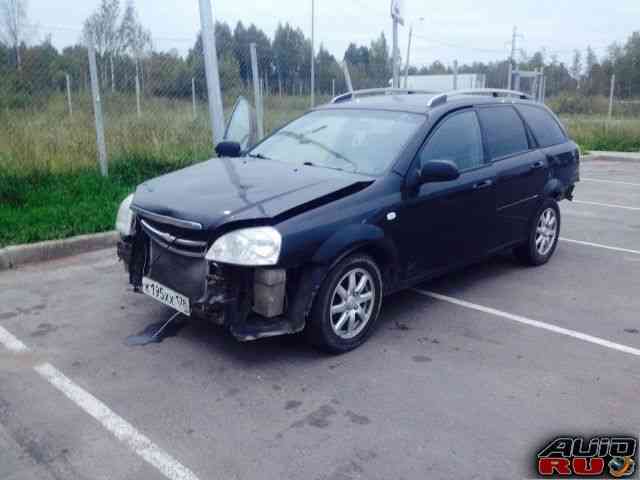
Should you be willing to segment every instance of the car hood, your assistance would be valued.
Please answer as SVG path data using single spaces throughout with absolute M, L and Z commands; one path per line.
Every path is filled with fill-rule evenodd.
M 359 191 L 373 182 L 371 177 L 324 168 L 299 165 L 279 161 L 250 158 L 216 158 L 145 182 L 137 188 L 133 202 L 133 209 L 141 209 L 160 215 L 199 223 L 207 230 L 216 228 L 227 222 L 246 221 L 281 220 L 288 216 L 314 208 Z

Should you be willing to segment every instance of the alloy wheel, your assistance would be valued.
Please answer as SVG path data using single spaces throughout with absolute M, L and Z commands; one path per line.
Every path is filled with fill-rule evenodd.
M 535 241 L 536 249 L 539 255 L 544 257 L 550 252 L 554 245 L 556 240 L 558 229 L 558 224 L 556 211 L 552 208 L 547 208 L 542 213 L 539 218 L 536 231 L 536 236 Z
M 362 332 L 372 317 L 376 296 L 374 281 L 370 273 L 361 268 L 354 268 L 343 275 L 337 284 L 331 297 L 330 316 L 332 329 L 337 336 L 343 339 L 352 339 Z

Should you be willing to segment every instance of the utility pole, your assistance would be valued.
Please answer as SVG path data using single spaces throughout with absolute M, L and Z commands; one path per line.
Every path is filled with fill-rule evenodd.
M 311 65 L 310 97 L 311 108 L 315 107 L 315 52 L 314 48 L 315 44 L 315 0 L 311 0 Z
M 398 22 L 395 17 L 393 20 L 393 53 L 392 57 L 393 61 L 393 82 L 392 84 L 393 88 L 399 88 L 399 80 L 398 49 Z
M 398 38 L 398 25 L 404 25 L 403 11 L 402 4 L 402 0 L 391 0 L 391 15 L 393 22 L 393 50 L 392 54 L 393 64 L 393 79 L 392 84 L 393 88 L 399 88 L 400 84 L 399 74 L 400 75 L 399 55 Z
M 511 52 L 509 64 L 508 75 L 508 90 L 512 89 L 513 76 L 513 72 L 515 57 L 517 42 L 517 26 L 514 26 L 513 31 L 511 46 Z
M 404 88 L 407 89 L 408 87 L 408 81 L 410 62 L 410 56 L 412 40 L 413 30 L 413 26 L 411 25 L 410 27 L 409 34 L 407 51 L 406 62 L 404 80 Z
M 221 142 L 223 138 L 225 130 L 223 108 L 220 85 L 219 73 L 213 21 L 213 14 L 211 4 L 211 0 L 199 0 L 200 14 L 204 52 L 205 62 L 205 68 L 208 97 L 208 104 L 212 128 L 212 138 L 214 146 Z

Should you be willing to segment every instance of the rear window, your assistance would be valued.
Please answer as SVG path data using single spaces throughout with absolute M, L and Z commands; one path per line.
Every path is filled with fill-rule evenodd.
M 548 147 L 566 142 L 566 136 L 557 122 L 546 110 L 534 106 L 526 105 L 519 105 L 518 108 L 521 113 L 530 127 L 534 135 L 541 147 Z
M 529 150 L 528 139 L 523 122 L 515 110 L 509 106 L 503 107 L 491 107 L 479 109 L 479 114 L 486 138 L 488 148 L 491 159 L 495 159 L 511 155 Z

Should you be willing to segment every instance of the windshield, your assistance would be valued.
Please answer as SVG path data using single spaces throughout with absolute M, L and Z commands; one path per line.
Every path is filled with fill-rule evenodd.
M 251 151 L 249 155 L 270 159 L 312 166 L 337 169 L 370 175 L 380 175 L 390 166 L 406 143 L 425 120 L 423 115 L 399 112 L 356 110 L 321 110 L 308 113 L 281 129 Z

